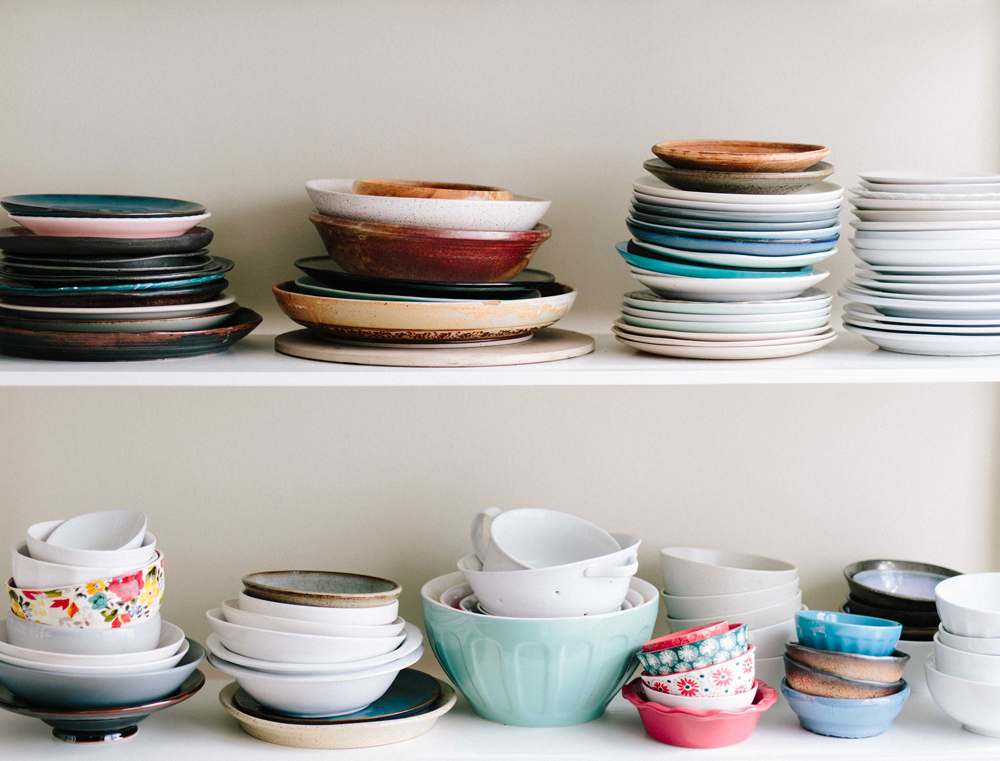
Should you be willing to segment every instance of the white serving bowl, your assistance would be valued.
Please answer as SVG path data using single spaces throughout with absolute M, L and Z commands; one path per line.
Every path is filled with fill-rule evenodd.
M 794 596 L 774 605 L 752 611 L 741 612 L 732 622 L 746 624 L 749 630 L 759 629 L 772 626 L 785 621 L 801 609 L 802 593 L 798 592 Z M 691 619 L 675 619 L 667 617 L 667 622 L 673 632 L 701 626 L 720 620 L 720 616 L 712 616 L 703 618 Z
M 273 631 L 336 637 L 346 637 L 379 638 L 400 636 L 406 621 L 398 616 L 393 623 L 374 626 L 354 626 L 303 621 L 263 615 L 239 609 L 239 601 L 234 599 L 223 602 L 223 615 L 226 621 L 246 627 Z
M 115 551 L 83 550 L 66 548 L 48 544 L 46 540 L 50 535 L 64 521 L 48 521 L 31 526 L 26 533 L 26 541 L 30 557 L 47 563 L 94 568 L 117 568 L 126 566 L 136 568 L 150 564 L 155 558 L 156 537 L 149 532 L 145 532 L 141 547 L 134 549 Z
M 758 655 L 757 663 L 762 660 L 772 658 L 780 658 L 784 655 L 787 643 L 797 639 L 795 620 L 794 616 L 786 620 L 766 627 L 747 631 L 747 642 L 755 645 Z
M 968 680 L 942 673 L 937 667 L 935 656 L 930 654 L 924 664 L 927 686 L 934 701 L 945 714 L 958 721 L 970 732 L 991 737 L 1000 737 L 1000 685 L 989 684 Z
M 1000 656 L 1000 638 L 978 638 L 961 636 L 948 631 L 943 623 L 939 625 L 936 637 L 943 644 L 949 647 L 967 652 L 985 655 Z
M 756 689 L 747 690 L 739 694 L 714 697 L 696 697 L 673 695 L 653 689 L 643 683 L 643 690 L 647 700 L 672 708 L 681 708 L 699 712 L 720 711 L 735 711 L 749 706 L 753 701 L 757 693 Z
M 662 597 L 669 617 L 681 619 L 715 617 L 738 617 L 741 612 L 756 610 L 777 604 L 795 596 L 799 590 L 798 577 L 788 583 L 772 588 L 732 594 L 705 596 L 677 596 L 664 593 Z
M 231 623 L 224 618 L 222 607 L 206 612 L 209 622 L 226 647 L 233 652 L 253 658 L 282 663 L 352 663 L 392 652 L 403 642 L 405 636 L 371 638 L 333 637 L 264 630 Z
M 97 665 L 59 665 L 14 657 L 0 651 L 0 661 L 15 666 L 35 671 L 64 674 L 98 676 L 148 674 L 167 670 L 176 666 L 179 662 L 189 651 L 189 642 L 185 639 L 177 652 L 166 658 L 150 662 L 133 664 Z M 93 656 L 99 658 L 106 656 Z
M 182 648 L 186 650 L 188 646 L 183 631 L 176 625 L 163 621 L 160 628 L 160 636 L 154 648 L 126 654 L 119 653 L 107 655 L 76 654 L 45 651 L 16 646 L 8 641 L 6 622 L 0 622 L 0 660 L 8 657 L 31 662 L 33 668 L 41 669 L 41 665 L 55 666 L 53 670 L 67 672 L 70 667 L 85 667 L 110 668 L 121 666 L 142 666 L 171 658 Z
M 16 587 L 23 589 L 46 589 L 71 586 L 131 573 L 146 567 L 149 563 L 138 566 L 126 566 L 115 568 L 88 567 L 49 563 L 32 558 L 28 552 L 27 544 L 23 542 L 20 546 L 11 546 L 12 573 Z
M 397 620 L 399 603 L 397 599 L 386 605 L 361 608 L 332 608 L 281 603 L 253 597 L 241 591 L 237 604 L 240 610 L 261 615 L 298 621 L 303 621 L 327 624 L 341 624 L 355 626 L 374 626 L 390 624 Z
M 61 627 L 31 622 L 22 619 L 12 612 L 8 612 L 6 619 L 6 631 L 8 643 L 17 647 L 55 653 L 83 655 L 106 655 L 136 653 L 156 648 L 160 638 L 161 620 L 159 612 L 146 621 L 116 628 L 86 629 Z
M 121 551 L 137 549 L 142 545 L 146 531 L 147 517 L 142 512 L 127 510 L 111 510 L 87 513 L 65 520 L 50 533 L 46 540 L 47 544 L 63 548 L 93 551 Z
M 724 595 L 772 588 L 786 584 L 798 578 L 798 569 L 789 563 L 757 555 L 722 550 L 682 547 L 673 547 L 661 549 L 661 565 L 664 581 L 663 589 L 667 594 L 687 596 Z
M 955 576 L 944 580 L 935 587 L 936 605 L 941 622 L 948 631 L 959 636 L 974 638 L 1000 638 L 1000 573 L 981 573 Z
M 972 653 L 950 647 L 942 642 L 939 634 L 934 634 L 934 651 L 937 668 L 941 673 L 973 681 L 990 684 L 1000 684 L 1000 656 Z
M 776 656 L 778 657 L 760 658 L 755 659 L 755 675 L 756 679 L 777 690 L 785 676 L 784 656 Z
M 248 694 L 264 706 L 281 713 L 310 718 L 338 716 L 362 710 L 383 695 L 389 688 L 400 671 L 416 662 L 422 657 L 424 647 L 420 646 L 408 655 L 387 665 L 367 670 L 336 674 L 286 675 L 261 672 L 237 666 L 214 655 L 209 654 L 209 662 L 219 670 L 233 677 Z

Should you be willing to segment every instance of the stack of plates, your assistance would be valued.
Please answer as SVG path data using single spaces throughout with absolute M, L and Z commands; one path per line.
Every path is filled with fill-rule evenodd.
M 861 262 L 841 293 L 848 301 L 844 319 L 846 328 L 861 335 L 883 349 L 904 353 L 951 356 L 1000 355 L 1000 175 L 970 174 L 933 175 L 896 172 L 861 174 L 862 187 L 853 191 L 856 235 L 851 242 Z
M 197 225 L 210 216 L 203 206 L 186 201 L 151 197 L 47 194 L 12 196 L 0 201 L 20 227 L 0 229 L 0 355 L 59 360 L 131 360 L 194 356 L 221 352 L 252 331 L 262 320 L 253 310 L 244 309 L 222 293 L 228 283 L 225 277 L 234 262 L 209 255 L 205 248 L 212 239 L 212 231 Z
M 633 201 L 626 223 L 633 239 L 618 244 L 617 250 L 630 266 L 633 277 L 651 290 L 627 295 L 614 329 L 619 341 L 641 351 L 675 357 L 733 359 L 780 357 L 809 352 L 831 342 L 836 335 L 829 326 L 830 296 L 812 288 L 830 274 L 813 266 L 836 253 L 843 187 L 822 180 L 834 171 L 832 165 L 816 161 L 828 152 L 820 146 L 712 141 L 711 145 L 660 144 L 652 149 L 660 158 L 643 163 L 654 176 L 642 176 L 633 182 Z M 805 157 L 796 164 L 786 162 L 800 154 Z

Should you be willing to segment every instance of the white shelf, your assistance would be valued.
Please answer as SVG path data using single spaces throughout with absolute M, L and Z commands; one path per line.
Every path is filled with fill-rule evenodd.
M 245 735 L 218 702 L 217 695 L 227 681 L 213 679 L 192 700 L 147 718 L 133 739 L 99 748 L 70 748 L 51 737 L 49 728 L 36 720 L 0 711 L 0 759 L 66 760 L 68 753 L 90 758 L 154 761 L 199 761 L 271 759 L 313 757 L 383 759 L 412 761 L 450 759 L 515 759 L 529 761 L 548 759 L 659 759 L 684 754 L 708 761 L 719 759 L 877 759 L 881 760 L 1000 758 L 1000 740 L 970 734 L 938 710 L 926 692 L 913 694 L 890 730 L 880 737 L 852 740 L 822 737 L 803 730 L 783 699 L 765 713 L 753 735 L 744 743 L 724 749 L 691 751 L 662 745 L 645 736 L 637 711 L 618 696 L 601 719 L 584 725 L 554 729 L 532 729 L 499 725 L 477 718 L 463 699 L 428 734 L 402 744 L 352 751 L 306 751 L 269 744 Z

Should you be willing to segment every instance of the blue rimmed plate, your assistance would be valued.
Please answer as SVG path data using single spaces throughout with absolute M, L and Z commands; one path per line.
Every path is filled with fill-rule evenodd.
M 840 235 L 834 234 L 818 238 L 804 238 L 780 240 L 774 240 L 762 238 L 740 238 L 713 232 L 698 233 L 692 231 L 664 232 L 662 226 L 655 226 L 629 219 L 625 221 L 629 230 L 637 239 L 663 246 L 684 250 L 764 256 L 787 256 L 813 253 L 828 250 L 835 246 Z
M 639 204 L 633 203 L 628 212 L 634 220 L 654 225 L 661 225 L 694 231 L 700 230 L 707 231 L 719 230 L 732 231 L 741 231 L 744 237 L 755 237 L 757 232 L 789 232 L 807 230 L 826 230 L 835 226 L 839 227 L 839 216 L 821 220 L 810 220 L 795 222 L 759 222 L 701 219 L 694 219 L 670 215 L 662 215 L 642 210 Z
M 725 267 L 704 266 L 650 257 L 635 253 L 629 249 L 629 242 L 621 242 L 616 245 L 619 254 L 632 266 L 654 273 L 700 278 L 773 278 L 802 276 L 811 272 L 811 267 L 800 267 L 787 270 L 754 270 Z
M 203 214 L 206 210 L 204 205 L 177 199 L 154 197 L 121 195 L 61 194 L 29 194 L 9 196 L 0 200 L 0 205 L 10 213 L 27 216 L 89 216 L 112 217 L 144 217 L 181 216 Z
M 633 239 L 633 252 L 638 254 L 637 248 L 656 258 L 714 266 L 720 266 L 752 269 L 779 270 L 809 266 L 833 256 L 837 252 L 837 248 L 810 254 L 777 256 L 773 255 L 747 255 L 724 253 L 714 253 L 695 251 L 689 251 L 661 246 Z
M 0 281 L 0 297 L 6 293 L 23 294 L 36 294 L 44 295 L 60 293 L 94 292 L 107 291 L 139 291 L 161 289 L 174 289 L 206 283 L 224 278 L 225 272 L 207 276 L 182 280 L 134 283 L 113 285 L 52 287 L 48 288 L 40 287 L 21 286 Z

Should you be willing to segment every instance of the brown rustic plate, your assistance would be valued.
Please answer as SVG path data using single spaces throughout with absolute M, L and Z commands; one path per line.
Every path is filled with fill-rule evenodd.
M 644 162 L 643 167 L 654 176 L 673 187 L 683 190 L 706 192 L 776 195 L 792 193 L 820 182 L 834 172 L 834 166 L 826 162 L 819 162 L 801 172 L 735 172 L 698 169 L 680 169 L 669 165 L 661 159 L 654 158 Z
M 830 153 L 829 148 L 813 144 L 727 140 L 683 140 L 658 143 L 652 147 L 652 152 L 672 167 L 684 169 L 709 170 L 729 172 L 800 172 L 822 160 Z

